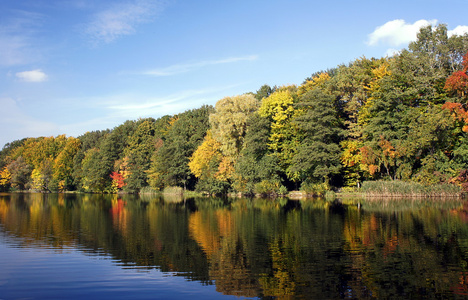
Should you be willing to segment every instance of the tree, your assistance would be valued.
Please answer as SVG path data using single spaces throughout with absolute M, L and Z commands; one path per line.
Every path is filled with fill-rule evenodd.
M 256 112 L 247 120 L 247 129 L 243 146 L 235 166 L 235 173 L 233 185 L 236 190 L 245 193 L 255 193 L 255 185 L 266 180 L 280 181 L 280 171 L 276 156 L 272 156 L 268 146 L 271 127 L 270 121 L 266 118 L 262 117 Z
M 235 159 L 241 150 L 246 130 L 246 124 L 248 117 L 258 109 L 259 103 L 257 99 L 251 94 L 242 95 L 231 97 L 226 97 L 218 101 L 216 104 L 214 113 L 210 115 L 210 122 L 213 138 L 221 144 L 221 150 L 224 155 Z
M 334 97 L 325 93 L 317 88 L 308 92 L 302 96 L 297 106 L 304 111 L 304 114 L 296 118 L 295 122 L 304 133 L 304 138 L 298 148 L 297 153 L 292 159 L 291 172 L 297 172 L 303 180 L 316 181 L 323 181 L 327 182 L 332 175 L 338 174 L 341 168 L 340 159 L 341 150 L 339 144 L 341 138 L 343 133 L 334 103 Z
M 5 144 L 3 148 L 0 152 L 0 169 L 4 169 L 11 161 L 11 155 L 15 150 L 23 145 L 23 143 L 28 139 L 24 139 L 18 140 Z
M 53 165 L 53 177 L 54 181 L 58 184 L 59 190 L 70 189 L 74 188 L 73 181 L 73 174 L 74 158 L 80 149 L 81 143 L 79 139 L 71 137 L 69 137 L 64 148 L 58 155 L 55 159 Z
M 32 180 L 31 187 L 36 190 L 45 192 L 49 192 L 53 189 L 51 186 L 52 181 L 53 177 L 53 162 L 50 160 L 44 160 L 38 168 L 36 168 L 32 171 L 31 178 Z
M 425 27 L 422 27 L 417 35 L 417 40 L 409 44 L 408 49 L 409 51 L 426 60 L 431 69 L 441 71 L 445 76 L 459 69 L 464 55 L 468 49 L 468 34 L 448 36 L 447 26 L 445 24 L 441 24 L 434 27 L 430 25 Z
M 448 92 L 455 93 L 462 99 L 465 100 L 468 95 L 468 51 L 463 58 L 463 64 L 462 62 L 463 69 L 460 71 L 456 71 L 451 75 L 447 79 L 444 87 Z
M 103 162 L 101 154 L 99 148 L 91 148 L 85 152 L 85 156 L 82 162 L 81 168 L 83 173 L 81 180 L 82 189 L 87 192 L 102 192 L 107 191 L 111 189 L 111 182 L 108 171 L 107 166 L 101 162 Z
M 190 161 L 188 165 L 191 171 L 197 178 L 206 179 L 211 178 L 215 178 L 219 168 L 219 164 L 221 163 L 223 157 L 220 150 L 221 144 L 213 138 L 211 133 L 209 130 L 203 141 L 190 158 Z
M 1 172 L 0 173 L 0 191 L 2 191 L 4 192 L 9 190 L 11 185 L 10 183 L 12 174 L 11 173 L 6 166 L 5 166 Z
M 128 139 L 128 145 L 125 149 L 124 152 L 127 164 L 126 171 L 128 172 L 125 181 L 127 190 L 132 191 L 138 191 L 142 188 L 148 185 L 148 176 L 147 171 L 149 170 L 151 162 L 151 157 L 155 149 L 155 145 L 157 137 L 155 137 L 156 131 L 156 120 L 151 118 L 147 119 L 143 119 L 139 121 L 133 134 Z
M 169 121 L 169 126 L 162 142 L 162 145 L 158 146 L 151 159 L 151 166 L 148 171 L 150 183 L 150 186 L 157 189 L 161 189 L 168 186 L 179 186 L 190 189 L 194 188 L 196 181 L 196 177 L 192 174 L 188 165 L 190 157 L 203 141 L 209 126 L 209 115 L 214 109 L 210 106 L 205 105 L 198 109 L 189 110 L 174 117 Z
M 297 150 L 301 138 L 298 134 L 296 126 L 292 120 L 302 113 L 301 109 L 294 106 L 297 101 L 296 90 L 298 89 L 294 86 L 280 88 L 268 97 L 263 99 L 259 111 L 260 116 L 267 119 L 271 122 L 271 128 L 268 146 L 272 151 L 272 155 L 276 157 L 277 161 L 282 169 L 286 171 L 288 178 L 293 180 L 297 180 L 297 174 L 291 173 L 289 168 L 291 161 Z
M 11 173 L 11 177 L 10 182 L 12 187 L 20 190 L 24 190 L 27 183 L 29 182 L 32 169 L 31 166 L 26 163 L 22 156 L 19 156 L 7 166 L 8 171 Z
M 113 173 L 109 176 L 112 178 L 112 187 L 114 188 L 114 192 L 118 192 L 117 191 L 122 189 L 126 184 L 124 181 L 125 178 L 124 177 L 121 173 L 117 172 L 111 172 Z
M 270 85 L 264 84 L 266 85 L 262 85 L 259 90 L 256 91 L 255 98 L 259 101 L 260 101 L 264 98 L 266 98 L 276 91 L 277 87 L 276 86 L 272 87 L 268 86 Z
M 110 130 L 105 130 L 103 131 L 96 131 L 88 132 L 78 137 L 79 141 L 80 139 L 81 146 L 79 150 L 74 157 L 73 168 L 73 183 L 76 188 L 80 190 L 84 190 L 84 183 L 83 178 L 87 175 L 83 169 L 83 161 L 86 156 L 86 152 L 92 149 L 98 149 L 100 146 L 104 138 L 109 134 Z

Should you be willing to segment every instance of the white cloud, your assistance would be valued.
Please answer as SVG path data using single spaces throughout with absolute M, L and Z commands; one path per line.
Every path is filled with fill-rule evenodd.
M 417 39 L 417 34 L 421 28 L 430 25 L 434 26 L 437 24 L 437 20 L 419 20 L 412 24 L 407 24 L 404 20 L 398 19 L 396 20 L 390 21 L 381 26 L 377 27 L 369 36 L 367 43 L 368 45 L 375 46 L 381 44 L 390 45 L 388 46 L 396 47 L 404 45 L 408 43 Z
M 117 4 L 110 8 L 95 15 L 91 22 L 85 26 L 85 32 L 94 42 L 98 43 L 102 42 L 109 43 L 122 36 L 133 34 L 137 25 L 150 21 L 153 16 L 163 8 L 163 1 L 141 0 L 134 1 L 121 4 Z
M 450 30 L 449 29 L 447 33 L 449 37 L 453 35 L 456 35 L 461 36 L 465 34 L 468 34 L 468 26 L 460 25 L 455 28 L 456 29 Z
M 38 69 L 34 70 L 21 72 L 16 73 L 16 77 L 23 81 L 28 82 L 42 82 L 47 80 L 49 78 L 48 77 L 42 70 Z
M 258 59 L 258 55 L 249 55 L 251 56 L 233 57 L 217 60 L 203 61 L 195 63 L 182 64 L 178 64 L 163 68 L 155 69 L 143 72 L 142 75 L 161 76 L 169 76 L 187 72 L 210 65 L 214 65 L 232 63 L 242 61 L 252 61 Z

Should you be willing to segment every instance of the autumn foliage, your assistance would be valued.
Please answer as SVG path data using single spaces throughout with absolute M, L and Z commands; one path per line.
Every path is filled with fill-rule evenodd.
M 391 57 L 379 58 L 360 58 L 348 64 L 315 72 L 300 85 L 269 86 L 264 84 L 258 91 L 221 98 L 215 106 L 207 105 L 173 115 L 128 121 L 112 129 L 88 132 L 76 138 L 66 136 L 29 138 L 7 144 L 0 153 L 0 190 L 77 191 L 115 193 L 121 190 L 132 193 L 177 187 L 212 194 L 228 192 L 282 194 L 290 190 L 324 186 L 328 189 L 359 188 L 367 181 L 380 180 L 414 181 L 419 184 L 450 183 L 466 187 L 466 172 L 460 175 L 468 164 L 468 36 L 448 36 L 442 24 L 438 29 L 426 28 L 419 33 L 417 41 L 410 44 L 408 48 Z
M 121 173 L 117 172 L 111 172 L 113 173 L 109 176 L 112 178 L 113 182 L 116 186 L 119 189 L 123 188 L 126 184 L 124 181 L 124 177 Z
M 462 97 L 468 96 L 468 51 L 463 58 L 463 69 L 459 71 L 454 72 L 446 81 L 445 88 L 448 91 L 455 92 Z

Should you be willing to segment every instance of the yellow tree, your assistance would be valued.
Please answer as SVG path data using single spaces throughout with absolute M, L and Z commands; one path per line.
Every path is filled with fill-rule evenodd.
M 293 122 L 294 118 L 298 117 L 302 111 L 294 107 L 297 101 L 296 90 L 296 86 L 288 86 L 286 87 L 282 87 L 268 97 L 263 99 L 261 106 L 259 109 L 259 115 L 271 120 L 271 133 L 269 139 L 269 148 L 273 151 L 273 155 L 277 157 L 282 169 L 287 170 L 296 152 L 301 139 L 298 134 L 297 126 Z M 287 171 L 289 179 L 296 180 L 297 174 Z
M 203 142 L 197 149 L 190 158 L 189 167 L 192 173 L 198 178 L 214 178 L 218 172 L 218 168 L 223 158 L 223 156 L 220 150 L 221 146 L 221 143 L 214 139 L 210 131 L 208 131 L 205 137 Z
M 216 103 L 215 112 L 209 117 L 213 138 L 220 143 L 220 151 L 226 156 L 233 157 L 233 158 L 237 157 L 242 147 L 247 125 L 247 121 L 250 115 L 254 113 L 258 108 L 259 102 L 253 95 L 249 94 L 223 98 Z
M 65 146 L 55 159 L 54 162 L 54 172 L 53 176 L 54 180 L 58 183 L 60 191 L 64 189 L 71 186 L 73 180 L 72 177 L 74 162 L 74 157 L 79 150 L 81 145 L 81 143 L 79 139 L 73 137 L 69 137 L 66 142 Z
M 313 79 L 308 80 L 299 87 L 297 93 L 299 97 L 306 93 L 308 91 L 312 90 L 316 88 L 320 88 L 323 89 L 325 85 L 331 78 L 327 72 L 323 72 L 315 76 L 311 78 Z
M 9 171 L 7 167 L 4 167 L 2 171 L 0 173 L 0 189 L 7 190 L 10 184 L 10 182 L 12 175 L 10 171 Z

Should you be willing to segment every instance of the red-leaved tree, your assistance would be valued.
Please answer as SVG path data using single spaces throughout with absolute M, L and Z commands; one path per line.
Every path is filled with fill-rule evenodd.
M 468 96 L 468 51 L 463 58 L 463 63 L 462 61 L 463 68 L 461 71 L 457 71 L 455 72 L 446 80 L 445 89 L 450 92 L 456 92 L 459 96 L 463 97 Z
M 110 176 L 116 184 L 118 189 L 120 189 L 127 184 L 124 182 L 124 178 L 123 175 L 118 172 L 112 172 L 112 174 Z

